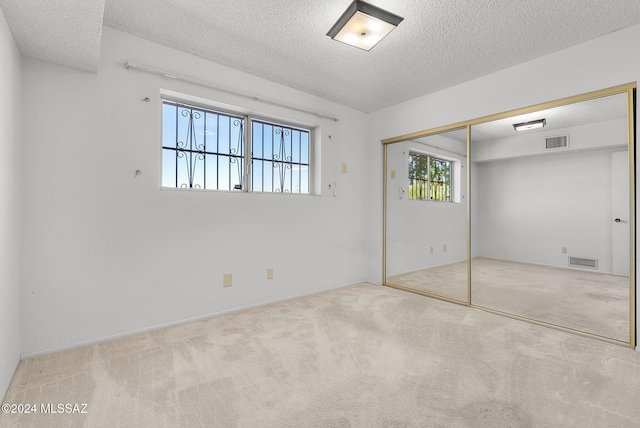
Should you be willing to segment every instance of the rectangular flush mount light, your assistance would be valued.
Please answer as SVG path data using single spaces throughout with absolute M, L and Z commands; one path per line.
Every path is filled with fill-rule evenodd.
M 326 35 L 333 39 L 359 48 L 368 51 L 393 30 L 404 18 L 379 8 L 364 1 L 360 0 L 355 0 L 347 9 L 329 31 Z
M 542 119 L 538 120 L 531 121 L 515 124 L 513 124 L 514 129 L 519 132 L 524 131 L 536 129 L 544 127 L 546 124 L 546 119 Z

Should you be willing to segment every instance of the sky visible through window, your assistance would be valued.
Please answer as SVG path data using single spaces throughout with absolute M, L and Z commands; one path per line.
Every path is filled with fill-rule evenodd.
M 246 190 L 244 173 L 245 151 L 244 131 L 247 121 L 245 117 L 201 108 L 165 100 L 163 104 L 162 121 L 162 187 L 228 190 L 232 191 Z M 257 192 L 309 193 L 309 164 L 310 131 L 264 120 L 251 119 L 252 181 L 252 191 Z
M 252 133 L 253 141 L 253 190 L 266 192 L 309 193 L 309 131 L 276 125 L 264 121 L 254 120 Z

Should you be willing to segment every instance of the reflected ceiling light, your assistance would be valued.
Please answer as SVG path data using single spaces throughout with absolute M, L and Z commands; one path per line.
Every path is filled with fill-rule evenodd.
M 333 39 L 359 48 L 368 51 L 393 30 L 404 18 L 379 8 L 364 1 L 360 0 L 354 0 L 326 35 Z
M 513 124 L 514 129 L 519 132 L 524 131 L 536 129 L 544 127 L 546 124 L 546 119 L 540 119 L 538 120 L 531 121 L 515 124 Z

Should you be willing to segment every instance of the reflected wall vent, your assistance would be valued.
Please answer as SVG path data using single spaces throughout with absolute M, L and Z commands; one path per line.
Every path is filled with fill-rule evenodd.
M 588 269 L 598 269 L 598 259 L 593 259 L 581 258 L 569 256 L 569 267 L 572 267 Z
M 569 136 L 567 135 L 564 135 L 560 136 L 546 137 L 546 149 L 548 150 L 553 149 L 557 149 L 568 148 Z

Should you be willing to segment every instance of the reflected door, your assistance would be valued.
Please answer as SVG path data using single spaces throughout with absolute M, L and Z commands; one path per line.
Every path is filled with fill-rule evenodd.
M 612 233 L 612 274 L 618 276 L 629 277 L 630 272 L 629 235 L 629 182 L 628 167 L 629 163 L 628 152 L 624 151 L 621 151 L 612 153 L 612 217 L 611 221 Z

